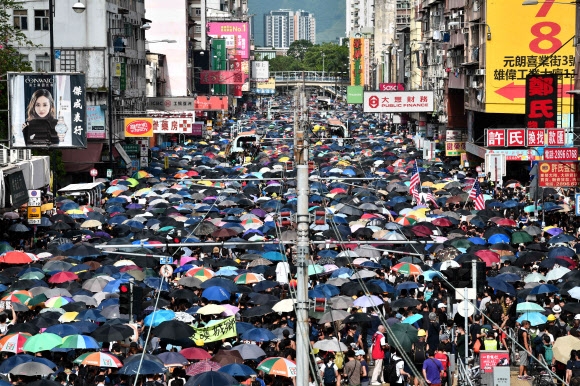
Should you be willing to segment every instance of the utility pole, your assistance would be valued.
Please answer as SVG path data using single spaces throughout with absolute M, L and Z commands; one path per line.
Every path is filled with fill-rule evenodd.
M 299 109 L 298 118 L 294 120 L 294 160 L 297 171 L 297 255 L 297 291 L 296 295 L 297 301 L 296 305 L 297 327 L 296 341 L 297 345 L 297 354 L 296 358 L 297 368 L 296 386 L 309 386 L 309 359 L 310 349 L 308 315 L 309 304 L 308 297 L 308 280 L 307 263 L 309 256 L 309 226 L 310 222 L 308 208 L 309 187 L 308 172 L 308 150 L 307 131 L 306 127 L 308 118 L 303 87 L 299 87 L 295 95 L 295 111 Z

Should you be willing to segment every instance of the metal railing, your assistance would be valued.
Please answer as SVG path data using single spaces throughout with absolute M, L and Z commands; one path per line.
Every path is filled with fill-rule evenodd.
M 282 71 L 278 72 L 270 72 L 270 76 L 275 78 L 276 81 L 283 82 L 312 82 L 345 84 L 349 82 L 349 76 L 338 75 L 335 73 L 330 72 L 312 71 Z

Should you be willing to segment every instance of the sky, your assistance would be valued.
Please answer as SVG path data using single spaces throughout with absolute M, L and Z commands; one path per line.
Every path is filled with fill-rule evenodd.
M 262 46 L 264 42 L 263 21 L 264 15 L 273 10 L 283 9 L 302 10 L 313 13 L 316 20 L 316 44 L 327 42 L 337 42 L 337 38 L 344 36 L 346 19 L 345 15 L 346 9 L 346 0 L 248 0 L 249 13 L 254 15 L 254 41 L 257 46 Z

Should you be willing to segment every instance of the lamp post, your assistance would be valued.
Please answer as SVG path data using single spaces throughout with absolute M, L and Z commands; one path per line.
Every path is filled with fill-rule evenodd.
M 324 80 L 325 66 L 325 53 L 323 52 L 321 52 L 322 59 L 323 65 L 322 73 L 322 77 Z

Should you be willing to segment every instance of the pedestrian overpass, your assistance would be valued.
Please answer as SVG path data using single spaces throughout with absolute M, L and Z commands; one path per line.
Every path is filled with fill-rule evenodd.
M 270 72 L 270 77 L 275 78 L 276 84 L 275 88 L 281 88 L 292 89 L 300 85 L 304 85 L 307 89 L 309 87 L 322 89 L 324 93 L 328 93 L 334 96 L 340 95 L 338 96 L 346 97 L 346 87 L 350 85 L 349 76 L 334 73 L 311 71 L 282 71 L 278 72 Z

